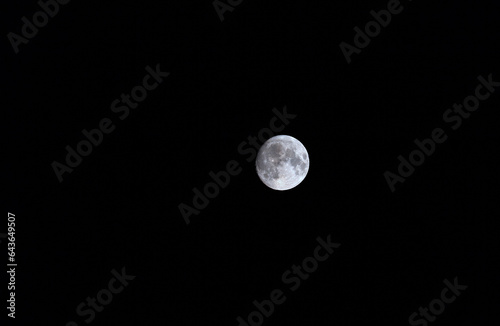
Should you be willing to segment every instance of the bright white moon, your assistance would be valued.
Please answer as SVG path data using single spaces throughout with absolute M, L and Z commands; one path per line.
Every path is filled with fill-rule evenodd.
M 290 136 L 284 135 L 280 135 L 271 138 L 263 144 L 258 153 L 256 160 L 256 167 L 257 173 L 262 182 L 269 187 L 275 190 L 288 190 L 294 188 L 303 181 L 307 174 L 309 169 L 309 157 L 307 151 L 301 142 Z

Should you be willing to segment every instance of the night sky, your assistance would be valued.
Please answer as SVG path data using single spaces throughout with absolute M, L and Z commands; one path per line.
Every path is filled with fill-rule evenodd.
M 1 50 L 0 60 L 5 134 L 2 176 L 4 220 L 0 221 L 1 294 L 4 305 L 0 325 L 253 325 L 494 325 L 499 305 L 499 147 L 498 116 L 500 92 L 498 1 L 479 2 L 404 0 L 323 2 L 226 0 L 186 1 L 104 1 L 32 0 L 3 2 L 0 6 Z M 310 168 L 305 180 L 292 190 L 275 191 L 260 182 L 255 169 L 255 155 L 265 139 L 280 134 L 297 138 L 309 152 Z M 9 317 L 8 262 L 10 242 L 15 243 L 15 318 Z M 1 235 L 9 233 L 7 212 L 15 214 L 15 241 Z

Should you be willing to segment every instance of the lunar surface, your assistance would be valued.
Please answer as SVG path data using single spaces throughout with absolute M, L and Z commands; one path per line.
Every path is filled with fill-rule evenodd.
M 265 185 L 275 190 L 288 190 L 294 188 L 303 181 L 307 174 L 309 169 L 309 157 L 305 148 L 301 142 L 290 136 L 284 135 L 280 135 L 271 138 L 263 144 L 258 153 L 256 160 L 256 169 L 259 177 Z

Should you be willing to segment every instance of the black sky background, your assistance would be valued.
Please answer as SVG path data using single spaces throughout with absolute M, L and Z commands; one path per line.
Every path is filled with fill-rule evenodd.
M 255 310 L 252 301 L 268 299 L 272 289 L 283 289 L 287 298 L 262 325 L 318 325 L 408 324 L 408 316 L 440 295 L 446 278 L 469 286 L 433 323 L 443 325 L 490 324 L 495 321 L 499 303 L 498 260 L 498 118 L 499 88 L 455 132 L 443 120 L 442 113 L 474 92 L 479 74 L 500 80 L 497 12 L 498 2 L 402 1 L 404 8 L 348 65 L 338 45 L 342 42 L 353 43 L 355 25 L 361 28 L 371 19 L 369 11 L 385 9 L 388 1 L 300 2 L 244 1 L 220 21 L 211 2 L 135 1 L 73 1 L 61 7 L 59 13 L 15 54 L 6 36 L 2 40 L 1 68 L 6 148 L 3 162 L 4 210 L 16 214 L 17 300 L 16 321 L 6 320 L 5 325 L 66 325 L 70 320 L 86 326 L 74 308 L 107 286 L 113 268 L 137 276 L 90 324 L 96 325 L 199 324 L 238 325 L 236 318 Z M 269 125 L 275 107 L 281 112 L 284 106 L 294 117 L 282 133 L 299 139 L 308 150 L 311 164 L 307 178 L 296 188 L 282 192 L 269 189 L 258 179 L 254 165 L 237 151 L 239 144 Z M 405 157 L 415 148 L 414 139 L 428 138 L 436 127 L 444 129 L 449 137 L 395 192 L 391 192 L 382 174 L 386 171 L 397 172 L 399 154 Z M 74 146 L 83 139 L 82 129 L 95 129 L 102 118 L 111 118 L 117 128 L 59 184 L 50 163 L 64 162 L 66 145 Z M 210 180 L 209 171 L 222 171 L 230 160 L 238 161 L 243 171 L 187 225 L 177 207 L 181 202 L 192 206 L 193 188 L 201 189 Z M 342 246 L 292 293 L 281 281 L 282 273 L 312 254 L 318 237 L 329 236 Z M 171 73 L 123 122 L 110 109 L 111 102 L 141 83 L 148 65 Z M 22 16 L 31 17 L 39 8 L 35 1 L 4 2 L 0 8 L 2 34 L 20 33 Z M 2 300 L 7 300 L 6 281 L 2 276 Z M 0 245 L 5 254 L 7 246 L 4 240 Z

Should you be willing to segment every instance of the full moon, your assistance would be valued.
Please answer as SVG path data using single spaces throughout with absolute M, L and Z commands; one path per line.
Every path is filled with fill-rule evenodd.
M 262 182 L 269 187 L 275 190 L 288 190 L 294 188 L 303 181 L 307 174 L 309 169 L 309 157 L 307 151 L 301 142 L 290 136 L 284 135 L 280 135 L 271 138 L 266 141 L 259 150 L 256 160 L 256 167 L 257 173 Z

